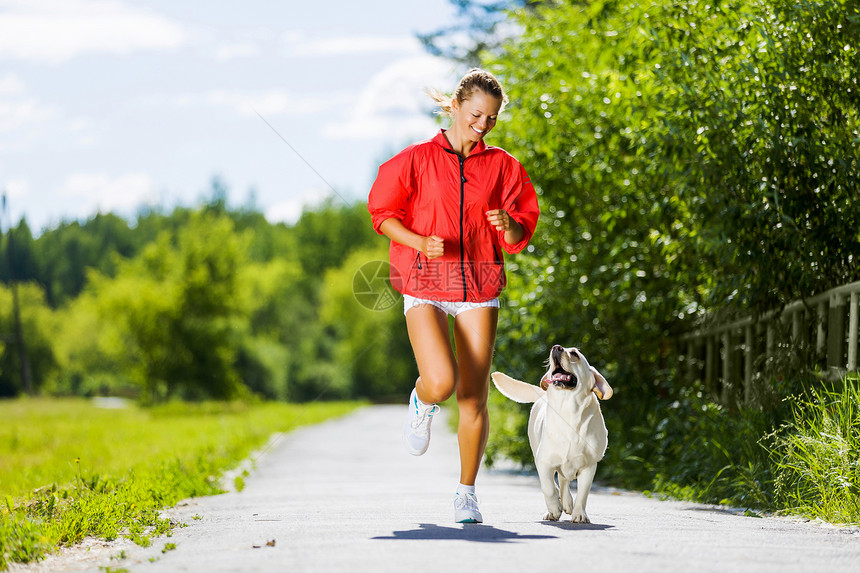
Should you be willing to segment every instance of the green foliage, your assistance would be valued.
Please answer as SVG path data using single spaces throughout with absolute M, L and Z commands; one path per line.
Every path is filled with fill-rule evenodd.
M 856 39 L 860 30 L 860 6 L 851 1 L 823 2 L 775 0 L 739 0 L 712 7 L 687 2 L 662 8 L 644 29 L 660 67 L 655 73 L 657 85 L 666 90 L 675 87 L 666 101 L 671 107 L 659 110 L 656 125 L 662 140 L 657 147 L 667 159 L 690 167 L 674 187 L 690 211 L 701 236 L 700 253 L 717 268 L 709 303 L 712 307 L 734 297 L 740 306 L 763 310 L 857 278 L 860 208 L 854 200 L 860 190 L 855 176 L 860 158 L 857 144 L 860 133 L 860 61 Z
M 375 247 L 354 251 L 339 268 L 330 270 L 325 276 L 320 313 L 321 323 L 334 339 L 331 361 L 327 368 L 328 377 L 319 388 L 320 394 L 325 388 L 326 394 L 398 400 L 409 392 L 417 377 L 417 369 L 413 358 L 403 315 L 402 298 L 388 285 L 387 244 L 381 243 Z M 379 273 L 385 276 L 374 275 L 373 286 L 378 292 L 396 295 L 382 300 L 378 308 L 368 308 L 367 302 L 361 304 L 355 294 L 354 281 L 358 272 Z
M 55 325 L 52 313 L 46 303 L 42 289 L 34 283 L 17 284 L 19 301 L 21 309 L 21 327 L 25 343 L 26 354 L 34 384 L 38 387 L 38 382 L 57 373 L 58 364 L 52 341 Z M 0 283 L 0 397 L 14 396 L 23 390 L 20 359 L 16 341 L 12 288 Z
M 258 405 L 205 403 L 195 406 L 169 404 L 152 409 L 101 410 L 82 400 L 19 400 L 0 403 L 0 417 L 5 423 L 0 429 L 0 488 L 9 493 L 0 512 L 0 571 L 10 562 L 33 562 L 60 545 L 72 545 L 89 534 L 110 540 L 121 535 L 145 546 L 177 525 L 160 517 L 158 511 L 188 497 L 220 493 L 220 475 L 266 441 L 272 432 L 284 431 L 346 413 L 355 407 L 356 403 L 334 403 L 303 405 L 267 404 Z
M 731 412 L 707 400 L 700 389 L 692 388 L 681 392 L 677 399 L 660 399 L 635 422 L 615 415 L 611 399 L 602 406 L 609 434 L 609 447 L 598 469 L 598 477 L 601 481 L 638 489 L 653 490 L 663 495 L 705 503 L 719 503 L 767 509 L 774 508 L 774 485 L 772 468 L 766 448 L 758 441 L 772 429 L 779 416 L 776 412 L 747 411 Z M 502 458 L 510 459 L 527 468 L 535 467 L 527 437 L 528 408 L 510 401 L 494 391 L 490 398 L 492 437 L 487 448 L 487 462 L 491 465 Z
M 488 61 L 516 100 L 493 134 L 501 145 L 523 160 L 540 189 L 544 215 L 533 244 L 536 263 L 521 266 L 524 279 L 508 297 L 527 307 L 537 330 L 547 329 L 551 339 L 581 344 L 589 356 L 639 397 L 652 392 L 651 381 L 666 357 L 665 340 L 681 320 L 704 311 L 764 309 L 857 277 L 858 221 L 857 185 L 858 89 L 860 58 L 856 58 L 857 6 L 850 3 L 803 4 L 739 0 L 714 6 L 697 3 L 630 2 L 583 4 L 550 1 L 535 11 L 522 10 L 517 19 L 524 32 Z M 838 90 L 843 105 L 833 106 L 826 95 Z M 806 65 L 813 54 L 833 65 Z
M 677 497 L 708 503 L 727 503 L 742 507 L 773 508 L 773 476 L 767 453 L 759 441 L 772 427 L 780 415 L 776 412 L 763 412 L 754 410 L 730 411 L 709 401 L 700 388 L 691 388 L 680 392 L 677 399 L 660 401 L 654 410 L 646 415 L 640 424 L 625 431 L 620 420 L 614 418 L 609 424 L 610 436 L 616 435 L 618 441 L 608 453 L 601 472 L 605 478 L 635 482 L 639 486 Z
M 195 213 L 186 225 L 174 235 L 164 233 L 134 260 L 120 263 L 116 279 L 93 274 L 90 279 L 93 296 L 100 301 L 99 310 L 104 320 L 111 321 L 125 334 L 118 355 L 132 357 L 122 368 L 144 388 L 146 398 L 157 401 L 177 396 L 193 399 L 208 397 L 227 399 L 242 395 L 242 387 L 235 365 L 241 328 L 242 310 L 237 289 L 239 266 L 244 259 L 244 240 L 234 232 L 232 222 L 227 218 Z
M 813 388 L 804 396 L 791 400 L 792 417 L 765 441 L 775 470 L 775 494 L 779 506 L 789 512 L 841 523 L 860 524 L 860 377 L 852 375 L 832 387 Z
M 42 392 L 49 395 L 70 396 L 135 396 L 139 391 L 139 387 L 124 366 L 131 356 L 123 352 L 125 333 L 116 320 L 105 320 L 100 309 L 104 302 L 90 289 L 54 312 L 55 329 L 51 340 L 58 364 L 56 374 L 43 381 Z
M 414 379 L 414 374 L 401 375 L 403 362 L 412 360 L 404 337 L 388 349 L 379 344 L 354 365 L 340 337 L 350 334 L 335 320 L 319 316 L 331 288 L 324 280 L 329 271 L 344 280 L 338 293 L 354 303 L 349 290 L 354 261 L 337 274 L 353 251 L 384 243 L 372 229 L 364 203 L 341 205 L 331 199 L 316 208 L 306 210 L 294 225 L 270 224 L 252 203 L 233 210 L 227 205 L 225 184 L 215 177 L 210 197 L 197 208 L 178 207 L 168 214 L 160 210 L 141 211 L 133 225 L 113 214 L 95 216 L 84 222 L 66 222 L 33 238 L 24 220 L 3 238 L 0 248 L 13 247 L 0 269 L 0 280 L 31 278 L 31 284 L 21 286 L 25 341 L 37 392 L 52 395 L 120 395 L 155 402 L 177 398 L 197 400 L 211 398 L 229 399 L 253 394 L 264 398 L 297 401 L 339 396 L 380 396 L 378 392 L 391 392 L 391 380 Z M 0 306 L 0 395 L 14 396 L 22 391 L 10 304 Z M 394 361 L 380 380 L 374 380 L 367 367 L 356 376 L 352 370 L 368 363 L 386 364 L 379 356 L 393 353 Z M 0 282 L 0 303 L 9 298 L 9 291 Z
M 771 467 L 758 440 L 787 414 L 779 401 L 798 385 L 796 370 L 773 363 L 754 382 L 768 397 L 765 411 L 744 413 L 717 407 L 697 390 L 683 387 L 671 361 L 670 338 L 703 314 L 757 313 L 859 277 L 860 208 L 857 172 L 860 155 L 860 60 L 856 38 L 860 36 L 860 7 L 854 2 L 790 2 L 786 0 L 734 0 L 727 2 L 544 2 L 511 15 L 522 32 L 501 48 L 484 53 L 483 64 L 497 74 L 514 100 L 490 138 L 522 160 L 539 190 L 543 215 L 528 256 L 514 258 L 499 329 L 495 367 L 521 379 L 537 381 L 549 344 L 577 344 L 617 389 L 615 397 L 603 406 L 610 430 L 609 454 L 600 475 L 692 498 L 766 506 L 774 499 Z M 504 454 L 528 464 L 531 456 L 520 436 L 527 409 L 490 399 L 496 421 L 488 446 L 490 461 Z
M 22 219 L 16 228 L 11 229 L 0 240 L 0 282 L 8 284 L 13 280 L 27 282 L 36 280 L 38 274 L 33 253 L 35 247 L 32 233 L 25 219 Z
M 299 380 L 298 372 L 302 364 L 314 357 L 302 353 L 301 347 L 306 338 L 313 338 L 312 332 L 316 332 L 316 309 L 311 299 L 314 295 L 315 282 L 307 277 L 298 263 L 286 257 L 280 257 L 267 263 L 254 263 L 243 266 L 239 277 L 241 293 L 249 322 L 250 335 L 245 338 L 239 350 L 238 365 L 245 382 L 252 391 L 269 398 L 298 400 L 306 397 L 303 392 L 304 380 Z
M 491 387 L 488 404 L 490 416 L 491 437 L 485 451 L 485 462 L 488 467 L 492 467 L 502 459 L 512 460 L 525 468 L 534 469 L 534 461 L 527 434 L 528 420 L 530 405 L 518 404 L 501 395 L 495 388 Z
M 135 239 L 135 234 L 124 219 L 114 214 L 97 214 L 84 223 L 68 222 L 46 233 L 35 242 L 32 260 L 36 262 L 38 273 L 34 278 L 45 287 L 50 305 L 58 306 L 79 295 L 87 283 L 87 269 L 95 269 L 106 275 L 114 275 L 118 257 L 126 258 L 135 255 L 141 246 Z
M 344 206 L 337 203 L 335 199 L 329 198 L 319 207 L 304 211 L 293 229 L 297 243 L 296 254 L 303 270 L 310 277 L 320 279 L 326 270 L 340 266 L 351 251 L 362 246 L 378 241 L 378 236 L 370 224 L 370 219 L 365 205 L 360 203 Z

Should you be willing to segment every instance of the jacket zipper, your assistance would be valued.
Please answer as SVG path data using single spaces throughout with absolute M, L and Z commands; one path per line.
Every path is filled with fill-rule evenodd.
M 460 173 L 460 246 L 460 255 L 461 273 L 463 284 L 463 302 L 467 302 L 467 288 L 465 267 L 464 254 L 464 199 L 466 179 L 464 173 L 464 168 L 465 158 L 464 158 L 458 154 L 457 157 L 459 161 Z
M 502 258 L 500 255 L 496 245 L 494 243 L 493 246 L 493 250 L 495 258 L 495 261 L 497 265 L 501 265 L 502 263 Z

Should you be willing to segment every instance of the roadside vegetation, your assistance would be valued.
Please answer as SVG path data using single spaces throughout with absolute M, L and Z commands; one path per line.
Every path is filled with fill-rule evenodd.
M 335 402 L 307 404 L 216 402 L 190 404 L 172 403 L 145 409 L 132 403 L 121 409 L 98 408 L 92 401 L 80 399 L 20 399 L 0 402 L 0 493 L 0 570 L 12 562 L 32 562 L 60 546 L 73 545 L 89 535 L 109 540 L 122 536 L 146 547 L 155 536 L 169 535 L 172 528 L 180 525 L 161 517 L 159 512 L 185 498 L 222 493 L 221 475 L 267 443 L 271 435 L 347 413 L 359 404 L 355 402 Z
M 833 522 L 860 524 L 860 376 L 854 375 L 832 389 L 823 388 L 813 389 L 793 402 L 791 419 L 777 430 L 766 442 L 775 476 L 775 492 L 776 506 L 794 513 Z

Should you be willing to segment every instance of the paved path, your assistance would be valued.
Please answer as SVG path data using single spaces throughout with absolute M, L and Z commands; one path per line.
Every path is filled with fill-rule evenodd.
M 377 406 L 364 408 L 347 417 L 289 433 L 259 459 L 242 492 L 191 500 L 171 511 L 189 527 L 175 529 L 172 538 L 157 538 L 151 548 L 140 548 L 125 541 L 61 555 L 35 567 L 14 568 L 15 571 L 83 571 L 99 573 L 107 566 L 143 573 L 198 572 L 436 571 L 550 571 L 554 570 L 659 572 L 690 571 L 860 572 L 860 532 L 783 519 L 746 517 L 720 508 L 680 502 L 663 502 L 632 493 L 596 487 L 589 498 L 588 512 L 593 524 L 539 522 L 545 510 L 536 476 L 483 470 L 477 486 L 485 524 L 462 525 L 453 523 L 452 495 L 458 478 L 457 444 L 443 420 L 436 420 L 430 450 L 420 459 L 406 454 L 399 439 L 403 407 Z M 167 542 L 176 543 L 176 550 L 161 553 Z M 109 559 L 125 550 L 125 559 Z

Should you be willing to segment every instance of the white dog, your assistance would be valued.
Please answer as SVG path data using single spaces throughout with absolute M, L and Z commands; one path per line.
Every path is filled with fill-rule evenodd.
M 608 435 L 597 398 L 608 399 L 614 392 L 605 379 L 576 348 L 565 348 L 556 344 L 550 351 L 548 370 L 542 378 L 540 387 L 513 379 L 501 372 L 494 372 L 491 377 L 499 391 L 511 400 L 522 403 L 533 403 L 528 424 L 528 435 L 548 511 L 544 520 L 558 521 L 563 511 L 571 515 L 571 521 L 585 523 L 590 522 L 585 510 L 588 494 L 596 471 L 597 463 L 603 458 L 607 445 Z M 577 493 L 575 503 L 572 498 L 569 486 L 572 479 L 577 479 Z M 554 477 L 557 473 L 559 486 L 557 490 Z

